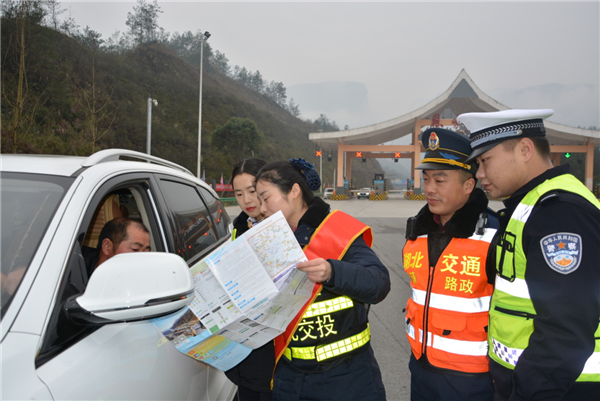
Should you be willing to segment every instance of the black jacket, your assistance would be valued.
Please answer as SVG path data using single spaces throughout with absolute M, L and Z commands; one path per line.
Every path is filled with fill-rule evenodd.
M 244 234 L 245 232 L 249 230 L 248 224 L 248 220 L 249 216 L 244 212 L 243 211 L 234 219 L 233 223 L 233 227 L 236 231 L 236 237 L 238 237 Z
M 275 365 L 275 357 L 274 342 L 270 341 L 261 347 L 252 351 L 249 356 L 236 366 L 225 372 L 226 376 L 234 383 L 239 386 L 244 387 L 256 392 L 271 392 L 270 383 L 272 378 Z M 242 211 L 234 220 L 233 225 L 236 230 L 236 236 L 239 237 L 249 230 L 247 222 L 248 215 Z
M 498 400 L 600 400 L 600 383 L 589 383 L 575 382 L 582 369 L 583 365 L 594 349 L 594 334 L 600 320 L 600 210 L 582 197 L 569 192 L 554 191 L 544 195 L 533 209 L 524 229 L 522 242 L 527 261 L 525 277 L 536 313 L 534 320 L 534 331 L 529 340 L 529 344 L 522 354 L 514 371 L 506 368 L 492 361 L 490 367 L 495 384 Z M 545 260 L 541 245 L 541 239 L 550 234 L 563 232 L 581 235 L 582 253 L 581 262 L 577 270 L 569 274 L 560 274 L 551 269 Z M 525 185 L 504 202 L 506 209 L 499 211 L 500 227 L 494 243 L 506 228 L 511 215 L 526 194 L 545 180 L 569 173 L 569 165 L 563 165 L 548 170 Z M 493 245 L 490 249 L 490 256 L 495 262 L 495 253 Z
M 315 341 L 310 340 L 296 343 L 292 340 L 289 346 L 312 346 L 321 342 L 330 343 L 360 332 L 366 328 L 367 320 L 367 304 L 374 304 L 383 300 L 390 291 L 390 280 L 388 270 L 381 262 L 374 252 L 365 242 L 362 236 L 354 241 L 341 260 L 327 259 L 332 267 L 332 273 L 330 279 L 323 283 L 323 287 L 315 302 L 338 297 L 344 295 L 353 300 L 354 307 L 347 310 L 342 313 L 336 312 L 335 323 L 336 335 L 331 335 Z M 308 210 L 302 217 L 295 232 L 296 239 L 302 247 L 307 245 L 315 230 L 330 212 L 330 206 L 320 198 L 315 197 L 311 203 Z M 314 360 L 304 360 L 294 359 L 292 365 L 296 368 L 303 371 L 317 371 L 330 369 L 353 354 L 354 352 L 344 357 L 338 357 L 326 362 L 318 362 Z M 358 348 L 357 352 L 364 352 L 370 345 Z M 296 336 L 302 336 L 300 328 L 296 332 Z M 286 358 L 282 358 L 283 363 L 289 363 Z M 374 359 L 372 363 L 376 365 Z

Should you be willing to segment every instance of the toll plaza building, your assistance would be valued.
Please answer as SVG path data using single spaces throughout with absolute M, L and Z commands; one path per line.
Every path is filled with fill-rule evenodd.
M 351 162 L 353 158 L 409 158 L 411 162 L 411 171 L 413 175 L 415 193 L 421 193 L 421 171 L 414 168 L 420 164 L 421 153 L 425 151 L 420 142 L 420 133 L 430 127 L 443 127 L 447 129 L 458 130 L 456 116 L 469 112 L 489 112 L 511 109 L 482 92 L 463 69 L 451 85 L 445 92 L 422 107 L 409 113 L 393 119 L 364 127 L 342 131 L 310 133 L 308 138 L 314 142 L 326 153 L 337 152 L 336 193 L 345 194 L 348 189 L 344 187 L 344 180 L 351 180 Z M 546 134 L 551 146 L 551 156 L 555 165 L 560 164 L 560 155 L 567 153 L 585 153 L 585 175 L 584 184 L 592 191 L 593 183 L 594 148 L 600 145 L 600 131 L 590 130 L 572 127 L 545 120 Z M 410 135 L 411 145 L 382 145 L 384 144 Z M 551 108 L 551 105 L 541 105 L 534 108 Z

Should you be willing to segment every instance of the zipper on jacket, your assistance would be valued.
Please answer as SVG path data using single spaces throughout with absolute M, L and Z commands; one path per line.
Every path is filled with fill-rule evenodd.
M 536 315 L 527 312 L 519 311 L 512 310 L 496 306 L 495 305 L 495 310 L 498 310 L 497 311 L 505 314 L 514 316 L 523 317 L 527 319 L 532 319 L 536 317 Z
M 431 290 L 433 285 L 433 280 L 434 266 L 429 266 L 429 280 L 427 285 L 426 298 L 424 307 L 423 326 L 422 352 L 423 355 L 425 355 L 427 346 L 428 320 L 428 313 L 430 301 L 431 294 Z

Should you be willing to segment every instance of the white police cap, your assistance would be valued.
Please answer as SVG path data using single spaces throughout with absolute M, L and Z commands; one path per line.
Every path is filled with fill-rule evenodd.
M 511 139 L 523 137 L 545 136 L 545 128 L 543 124 L 543 120 L 551 116 L 555 111 L 551 109 L 533 109 L 529 110 L 517 109 L 508 110 L 493 112 L 485 112 L 465 113 L 458 116 L 457 121 L 464 133 L 469 136 L 471 144 L 472 152 L 466 162 L 470 162 L 480 155 L 491 149 L 501 142 Z

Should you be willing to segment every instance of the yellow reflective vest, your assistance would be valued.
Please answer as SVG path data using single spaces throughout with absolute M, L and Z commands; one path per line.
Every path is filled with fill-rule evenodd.
M 525 195 L 511 216 L 508 225 L 496 250 L 496 258 L 497 274 L 490 309 L 490 322 L 488 339 L 490 359 L 513 371 L 521 355 L 528 346 L 530 337 L 534 331 L 535 308 L 531 300 L 525 274 L 527 266 L 527 259 L 522 246 L 523 231 L 531 212 L 541 197 L 550 191 L 559 190 L 571 192 L 582 196 L 600 209 L 600 204 L 580 181 L 570 174 L 564 174 L 546 181 Z M 595 350 L 587 361 L 577 381 L 600 382 L 600 325 L 595 333 Z

